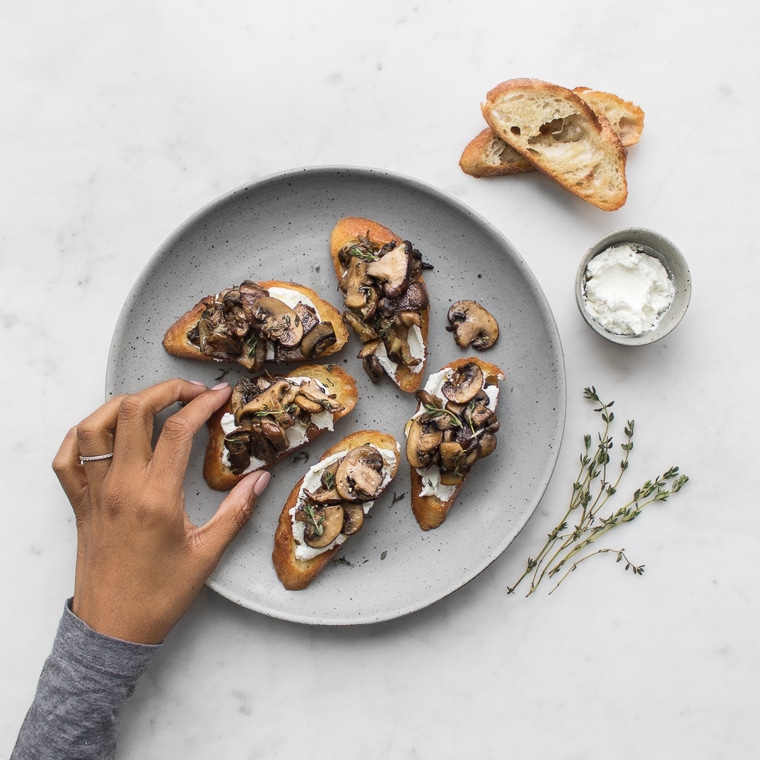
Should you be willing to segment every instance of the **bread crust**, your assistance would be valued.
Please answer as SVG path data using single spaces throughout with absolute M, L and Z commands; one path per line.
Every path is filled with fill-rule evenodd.
M 626 151 L 606 117 L 596 113 L 580 95 L 566 88 L 536 79 L 513 79 L 499 84 L 488 93 L 481 109 L 486 121 L 496 134 L 539 169 L 575 195 L 603 210 L 610 211 L 620 208 L 627 200 Z M 545 129 L 556 121 L 563 127 L 569 123 L 583 135 L 580 139 L 557 138 Z
M 212 415 L 207 424 L 209 435 L 203 465 L 203 477 L 213 490 L 228 491 L 248 473 L 236 474 L 225 465 L 222 458 L 224 451 L 224 432 L 221 425 L 222 417 L 232 410 L 229 400 L 225 406 Z M 301 365 L 284 377 L 310 377 L 318 381 L 336 396 L 336 401 L 343 406 L 342 410 L 333 415 L 334 423 L 346 416 L 355 408 L 358 398 L 358 390 L 354 378 L 336 365 Z M 327 431 L 311 424 L 306 429 L 306 441 L 300 445 L 281 452 L 275 460 L 274 464 L 291 457 L 294 452 L 310 443 Z M 267 469 L 266 465 L 254 469 Z
M 423 486 L 422 477 L 415 467 L 410 465 L 411 493 L 411 501 L 412 511 L 421 529 L 425 531 L 437 528 L 444 522 L 449 512 L 454 505 L 465 483 L 472 475 L 477 468 L 477 461 L 472 469 L 465 474 L 461 482 L 455 486 L 453 492 L 445 501 L 431 494 L 422 496 L 421 492 Z M 505 374 L 499 366 L 477 357 L 467 357 L 455 360 L 442 367 L 440 371 L 450 368 L 455 370 L 469 363 L 477 363 L 485 375 L 493 377 L 499 382 L 505 379 Z M 419 403 L 417 411 L 422 407 Z
M 330 251 L 333 267 L 339 283 L 342 279 L 346 271 L 339 258 L 340 251 L 348 245 L 357 242 L 360 237 L 368 238 L 372 243 L 381 246 L 391 242 L 402 243 L 402 238 L 381 223 L 362 217 L 345 217 L 337 222 L 331 233 L 330 240 Z M 388 376 L 403 392 L 412 393 L 420 387 L 424 374 L 428 351 L 429 317 L 429 309 L 425 309 L 421 314 L 421 323 L 419 327 L 424 347 L 424 357 L 419 371 L 415 372 L 403 365 L 397 365 L 396 377 Z M 421 275 L 418 280 L 426 287 L 424 279 Z
M 465 173 L 478 178 L 513 175 L 538 170 L 535 165 L 509 145 L 490 128 L 486 127 L 467 144 L 460 158 L 460 167 Z M 606 116 L 612 127 L 618 135 L 624 147 L 630 147 L 640 140 L 644 125 L 644 112 L 640 107 L 613 94 L 584 87 L 576 87 L 573 91 L 589 104 L 593 110 Z
M 296 542 L 293 535 L 291 517 L 289 512 L 297 503 L 299 492 L 304 480 L 303 476 L 291 491 L 281 512 L 275 532 L 272 560 L 276 572 L 284 587 L 289 590 L 304 590 L 327 565 L 340 550 L 342 545 L 337 545 L 313 558 L 302 560 L 296 557 Z M 395 463 L 392 469 L 392 478 L 397 474 L 400 457 L 399 444 L 393 436 L 377 430 L 354 431 L 323 453 L 319 462 L 339 452 L 346 452 L 358 446 L 371 444 L 378 448 L 395 450 L 397 454 Z
M 191 329 L 197 325 L 203 313 L 214 301 L 216 295 L 207 295 L 166 330 L 162 344 L 167 352 L 179 358 L 220 363 L 243 363 L 233 357 L 226 359 L 207 355 L 201 352 L 200 348 L 189 340 L 188 335 Z M 268 280 L 256 283 L 260 287 L 268 290 L 272 288 L 283 288 L 298 292 L 313 303 L 321 322 L 331 322 L 337 340 L 323 352 L 319 358 L 335 354 L 342 349 L 348 340 L 348 331 L 338 310 L 313 290 L 303 285 L 289 281 Z M 304 358 L 305 363 L 314 359 Z

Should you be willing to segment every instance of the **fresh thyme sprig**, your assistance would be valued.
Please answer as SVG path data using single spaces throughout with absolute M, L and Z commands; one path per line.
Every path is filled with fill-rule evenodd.
M 618 490 L 623 475 L 629 466 L 629 458 L 633 448 L 634 422 L 630 419 L 624 427 L 625 440 L 620 446 L 622 453 L 617 474 L 609 473 L 612 468 L 610 453 L 614 446 L 611 428 L 615 416 L 611 409 L 615 402 L 602 402 L 594 386 L 584 389 L 584 398 L 599 405 L 593 410 L 601 415 L 603 429 L 594 448 L 592 435 L 584 435 L 584 450 L 580 457 L 580 468 L 572 487 L 569 504 L 562 518 L 548 535 L 545 544 L 535 558 L 528 558 L 525 570 L 508 592 L 513 593 L 523 580 L 530 576 L 530 586 L 526 596 L 531 596 L 545 578 L 557 578 L 551 593 L 583 562 L 600 554 L 616 553 L 616 562 L 625 562 L 624 569 L 642 576 L 645 565 L 636 565 L 629 560 L 623 549 L 604 548 L 591 550 L 594 543 L 614 528 L 634 520 L 650 504 L 665 501 L 683 488 L 689 478 L 679 473 L 679 467 L 672 467 L 654 479 L 646 481 L 623 506 L 603 516 L 601 513 Z M 570 528 L 571 516 L 577 518 Z

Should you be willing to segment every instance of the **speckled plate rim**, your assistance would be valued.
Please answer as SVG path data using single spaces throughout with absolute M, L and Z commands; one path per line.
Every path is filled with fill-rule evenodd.
M 338 568 L 329 568 L 304 592 L 284 592 L 274 574 L 245 588 L 253 545 L 269 559 L 274 522 L 287 493 L 305 468 L 287 480 L 278 470 L 265 495 L 280 505 L 257 508 L 249 526 L 233 543 L 207 585 L 232 602 L 265 615 L 297 623 L 319 625 L 362 625 L 391 620 L 424 609 L 469 583 L 505 551 L 537 508 L 555 467 L 564 430 L 566 407 L 565 367 L 558 330 L 544 293 L 525 261 L 501 232 L 462 202 L 418 180 L 383 169 L 345 166 L 302 167 L 268 176 L 225 193 L 189 216 L 158 248 L 131 289 L 116 326 L 108 363 L 105 395 L 110 396 L 179 374 L 211 382 L 220 366 L 196 362 L 184 363 L 166 355 L 159 343 L 173 307 L 171 321 L 178 316 L 176 303 L 161 309 L 151 303 L 157 292 L 172 295 L 169 260 L 199 270 L 198 249 L 218 256 L 233 220 L 240 216 L 264 238 L 281 235 L 271 214 L 287 213 L 288 235 L 307 228 L 308 244 L 322 239 L 325 252 L 332 224 L 342 215 L 360 215 L 377 219 L 413 241 L 421 250 L 458 251 L 472 239 L 480 248 L 471 250 L 468 261 L 483 259 L 483 269 L 497 274 L 468 282 L 462 272 L 438 262 L 439 279 L 427 278 L 434 295 L 430 314 L 460 297 L 473 297 L 472 289 L 487 291 L 501 281 L 512 295 L 493 308 L 504 334 L 488 358 L 508 371 L 498 413 L 506 421 L 496 453 L 480 464 L 478 481 L 468 485 L 442 528 L 423 533 L 408 510 L 391 505 L 364 542 L 363 531 L 352 538 L 357 550 L 350 555 L 356 566 L 337 579 Z M 199 297 L 228 284 L 238 245 L 248 246 L 246 256 L 256 258 L 256 242 L 232 240 L 229 259 L 209 273 L 216 286 L 199 279 L 181 283 L 182 301 L 189 308 Z M 198 523 L 210 517 L 205 484 L 198 479 L 205 442 L 199 443 L 191 461 L 186 484 L 189 517 Z M 441 325 L 441 314 L 437 312 L 427 372 L 432 372 L 461 353 Z M 365 419 L 360 415 L 310 447 L 314 457 L 353 429 L 378 427 L 384 416 Z M 303 266 L 292 279 L 336 293 L 328 255 L 321 268 L 311 264 L 311 282 Z M 256 279 L 287 279 L 272 258 Z M 468 535 L 467 505 L 478 502 L 469 517 L 485 535 L 481 542 Z M 390 552 L 402 562 L 380 564 Z M 391 431 L 403 443 L 402 424 Z M 208 489 L 216 506 L 224 496 Z M 136 319 L 151 327 L 135 332 Z M 355 347 L 349 346 L 346 361 L 353 360 Z M 360 381 L 360 366 L 349 370 Z M 494 478 L 504 478 L 494 493 Z M 382 392 L 393 395 L 388 382 Z

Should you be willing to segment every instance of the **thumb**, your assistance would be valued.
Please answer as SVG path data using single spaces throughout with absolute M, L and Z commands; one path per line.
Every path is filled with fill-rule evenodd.
M 258 496 L 262 494 L 272 477 L 268 471 L 258 471 L 250 474 L 237 483 L 222 502 L 216 512 L 200 530 L 204 544 L 212 550 L 218 560 L 232 541 L 247 523 L 250 519 Z

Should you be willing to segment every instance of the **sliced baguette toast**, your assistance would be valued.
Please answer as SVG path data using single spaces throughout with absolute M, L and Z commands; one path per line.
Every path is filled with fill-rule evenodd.
M 490 128 L 486 127 L 466 146 L 460 159 L 460 166 L 465 173 L 478 178 L 511 175 L 537 170 L 535 165 L 509 145 Z M 644 124 L 644 111 L 638 106 L 622 99 L 616 95 L 584 87 L 576 87 L 573 91 L 589 104 L 594 111 L 605 116 L 625 147 L 630 147 L 640 140 Z
M 429 324 L 429 299 L 422 271 L 427 266 L 416 249 L 382 224 L 366 218 L 347 217 L 340 220 L 333 228 L 330 239 L 330 251 L 334 269 L 344 300 L 344 319 L 354 330 L 362 342 L 362 348 L 358 356 L 363 360 L 365 370 L 374 383 L 386 374 L 403 392 L 413 393 L 422 383 L 426 361 Z
M 400 446 L 393 436 L 374 430 L 353 432 L 325 452 L 320 459 L 293 488 L 281 512 L 275 532 L 272 559 L 275 570 L 284 587 L 289 590 L 304 590 L 340 550 L 347 539 L 361 528 L 366 513 L 396 475 L 400 456 Z M 356 484 L 363 482 L 362 476 L 351 469 L 345 455 L 353 451 L 357 461 L 367 462 L 366 450 L 368 446 L 376 451 L 369 454 L 375 461 L 371 498 L 366 498 Z M 326 545 L 312 548 L 307 544 L 306 529 L 312 531 L 311 541 Z M 337 496 L 330 497 L 329 489 L 340 490 Z M 315 534 L 317 524 L 323 531 L 320 537 Z M 332 473 L 329 477 L 322 474 L 326 470 Z M 294 530 L 301 532 L 300 537 L 295 537 Z M 347 463 L 342 469 L 338 462 Z M 335 513 L 342 510 L 336 521 Z M 383 459 L 376 459 L 378 451 Z
M 444 521 L 458 497 L 467 478 L 476 476 L 477 460 L 490 455 L 495 447 L 499 421 L 495 414 L 498 397 L 498 384 L 506 376 L 498 366 L 475 357 L 468 357 L 452 361 L 428 379 L 424 388 L 416 393 L 418 409 L 406 425 L 406 457 L 410 466 L 412 511 L 420 527 L 426 531 L 439 527 Z M 446 379 L 451 385 L 443 385 Z
M 207 421 L 209 434 L 204 460 L 203 475 L 210 488 L 221 491 L 229 490 L 248 473 L 260 469 L 268 469 L 333 428 L 333 424 L 350 413 L 355 407 L 358 397 L 356 384 L 353 378 L 336 365 L 302 365 L 285 375 L 262 375 L 266 382 L 271 381 L 270 390 L 276 382 L 289 378 L 292 383 L 303 383 L 304 379 L 312 378 L 325 390 L 326 400 L 319 394 L 310 393 L 308 398 L 325 409 L 310 415 L 305 409 L 292 409 L 300 403 L 314 409 L 318 408 L 293 397 L 293 392 L 268 398 L 252 395 L 246 386 L 259 381 L 243 378 L 237 383 L 230 401 Z M 248 410 L 244 413 L 235 413 L 249 397 Z M 278 448 L 261 440 L 260 433 L 266 438 L 278 442 Z M 240 431 L 249 425 L 253 429 L 247 441 L 246 434 Z M 272 425 L 261 430 L 258 423 Z M 283 429 L 287 440 L 282 438 Z M 292 422 L 292 427 L 284 427 Z
M 497 135 L 540 170 L 581 199 L 603 210 L 610 211 L 619 209 L 627 200 L 626 152 L 620 139 L 604 115 L 596 113 L 579 94 L 560 86 L 534 79 L 513 79 L 502 83 L 490 91 L 481 107 L 486 122 Z
M 165 333 L 163 345 L 167 352 L 177 357 L 197 360 L 236 363 L 251 371 L 259 371 L 266 362 L 287 363 L 312 361 L 338 352 L 348 340 L 348 332 L 337 309 L 310 288 L 293 282 L 267 281 L 256 283 L 248 281 L 242 284 L 205 297 L 175 322 Z M 271 296 L 279 303 L 283 303 L 282 314 L 276 316 L 270 308 L 259 308 L 265 302 L 258 299 Z M 297 341 L 291 330 L 282 330 L 283 325 L 291 326 L 300 322 L 301 339 Z M 300 302 L 295 312 L 276 296 L 288 297 L 293 306 Z

